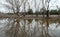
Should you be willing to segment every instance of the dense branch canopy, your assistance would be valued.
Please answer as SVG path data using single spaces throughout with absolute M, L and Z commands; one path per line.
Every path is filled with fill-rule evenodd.
M 25 3 L 27 0 L 6 0 L 7 3 L 11 5 L 10 6 L 5 4 L 4 6 L 5 6 L 9 9 L 10 9 L 15 13 L 19 12 L 20 10 L 21 5 Z

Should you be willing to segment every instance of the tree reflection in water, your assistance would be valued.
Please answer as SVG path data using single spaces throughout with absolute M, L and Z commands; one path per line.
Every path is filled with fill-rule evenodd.
M 5 26 L 7 28 L 6 32 L 6 36 L 7 35 L 11 37 L 56 37 L 53 33 L 53 36 L 50 35 L 49 30 L 47 35 L 46 31 L 47 33 L 46 29 L 47 31 L 46 24 L 46 19 L 42 20 L 40 19 L 36 19 L 30 20 L 32 19 L 27 20 L 23 19 L 17 19 L 19 20 L 15 19 L 12 21 L 11 19 L 7 20 L 10 22 Z M 53 24 L 54 20 L 53 22 L 54 19 L 49 19 L 49 23 L 50 25 L 52 21 Z M 55 19 L 55 21 L 56 21 L 56 20 Z M 19 22 L 16 22 L 17 21 Z M 43 21 L 44 21 L 44 22 L 43 23 Z M 58 22 L 59 24 L 59 21 Z M 17 23 L 18 23 L 18 24 L 17 25 Z M 48 26 L 48 28 L 49 28 L 49 27 Z

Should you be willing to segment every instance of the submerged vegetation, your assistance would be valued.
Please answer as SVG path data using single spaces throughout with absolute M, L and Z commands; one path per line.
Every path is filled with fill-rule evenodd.
M 33 19 L 28 19 L 29 24 L 32 23 Z

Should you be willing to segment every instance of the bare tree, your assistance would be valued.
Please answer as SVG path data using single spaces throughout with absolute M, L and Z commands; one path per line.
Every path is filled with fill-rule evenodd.
M 46 37 L 50 36 L 49 35 L 48 31 L 49 23 L 49 4 L 51 0 L 46 0 L 47 8 L 47 16 L 46 23 L 47 21 L 46 27 L 47 25 L 47 31 L 46 32 L 47 36 Z
M 43 15 L 43 19 L 44 17 L 44 8 L 45 8 L 44 4 L 44 0 L 42 0 L 42 5 Z
M 13 11 L 13 13 L 17 13 L 17 15 L 20 11 L 20 8 L 22 4 L 23 4 L 28 0 L 6 0 L 7 4 L 3 4 L 1 3 L 3 5 L 7 8 L 9 8 L 7 9 Z M 8 6 L 8 4 L 9 4 L 9 5 Z
M 42 7 L 43 13 L 43 21 L 44 19 L 44 15 L 45 9 L 47 14 L 46 17 L 47 17 L 46 22 L 47 22 L 46 25 L 47 26 L 46 29 L 47 27 L 46 33 L 48 36 L 48 30 L 49 24 L 48 20 L 49 22 L 49 4 L 51 0 L 42 0 L 42 4 L 43 8 Z M 48 37 L 47 35 L 46 37 Z M 45 3 L 44 4 L 44 2 L 45 2 Z
M 11 5 L 10 6 L 5 4 L 2 4 L 9 9 L 10 9 L 14 12 L 12 13 L 16 13 L 17 17 L 18 16 L 15 20 L 14 24 L 12 25 L 11 29 L 10 29 L 7 31 L 10 35 L 12 37 L 20 37 L 21 36 L 22 37 L 21 33 L 23 32 L 20 32 L 20 26 L 21 28 L 20 24 L 20 20 L 18 12 L 19 13 L 20 12 L 20 8 L 22 4 L 26 2 L 28 0 L 6 0 L 7 3 Z M 24 36 L 24 35 L 23 34 L 23 36 Z
M 29 10 L 30 9 L 30 5 L 28 1 Z

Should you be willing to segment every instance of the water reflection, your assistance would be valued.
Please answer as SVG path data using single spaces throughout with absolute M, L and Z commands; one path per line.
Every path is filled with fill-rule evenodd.
M 8 19 L 1 19 L 0 22 L 0 36 L 3 37 L 60 37 L 60 31 L 59 33 L 60 29 L 60 19 L 49 19 L 49 23 L 48 32 L 47 30 L 46 26 L 47 28 L 46 23 L 46 19 L 26 19 L 28 20 L 24 19 L 18 19 L 20 20 L 14 19 L 10 19 L 6 18 Z

